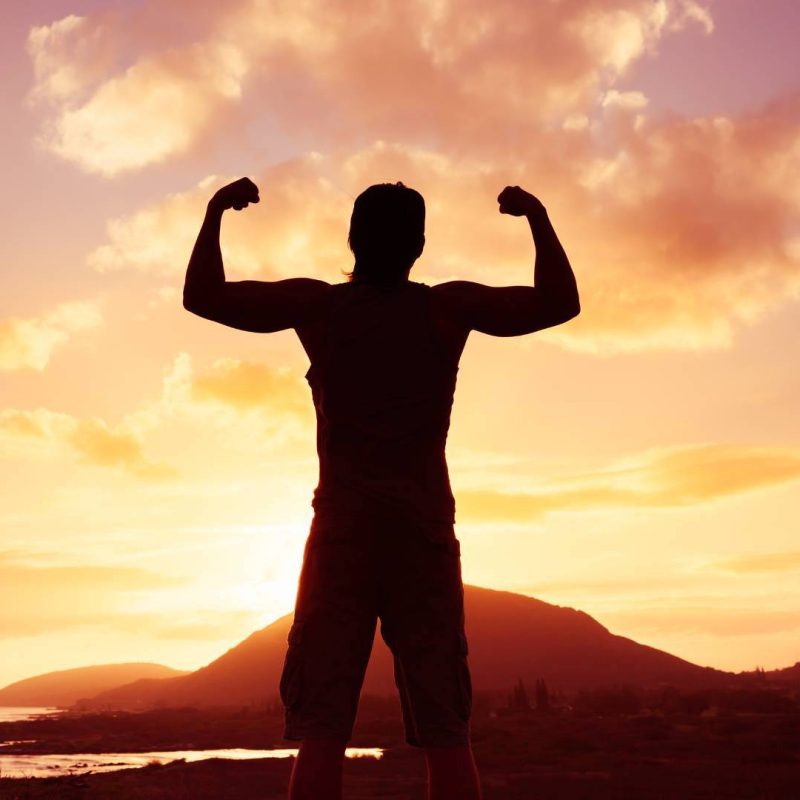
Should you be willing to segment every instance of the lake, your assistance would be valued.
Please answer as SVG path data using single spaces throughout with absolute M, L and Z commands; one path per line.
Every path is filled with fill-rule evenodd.
M 62 709 L 51 707 L 24 707 L 0 706 L 0 722 L 8 722 L 28 720 L 43 714 L 48 714 L 61 713 Z
M 188 762 L 214 758 L 235 759 L 286 758 L 297 754 L 297 748 L 261 750 L 239 748 L 212 750 L 167 751 L 138 753 L 68 754 L 44 754 L 2 755 L 2 745 L 0 745 L 0 777 L 49 777 L 70 774 L 82 774 L 88 772 L 104 772 L 145 766 L 154 760 L 164 764 L 183 758 Z M 347 748 L 345 755 L 349 758 L 369 757 L 380 758 L 384 752 L 379 748 Z
M 177 760 L 196 761 L 212 758 L 222 758 L 234 760 L 268 758 L 284 758 L 297 755 L 297 748 L 280 748 L 265 750 L 237 748 L 212 750 L 156 751 L 142 753 L 62 754 L 3 754 L 3 748 L 31 740 L 0 740 L 0 777 L 44 777 L 91 772 L 104 772 L 129 768 L 142 767 L 153 761 L 166 763 Z M 0 707 L 0 722 L 24 721 L 45 714 L 61 713 L 59 708 L 31 707 Z M 384 752 L 379 748 L 347 748 L 345 755 L 349 758 L 367 757 L 380 758 Z

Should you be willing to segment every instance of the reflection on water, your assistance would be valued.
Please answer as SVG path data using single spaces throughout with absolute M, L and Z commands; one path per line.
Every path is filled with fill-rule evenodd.
M 135 767 L 142 767 L 153 761 L 164 763 L 182 759 L 188 762 L 214 758 L 236 759 L 284 758 L 298 754 L 296 748 L 261 750 L 235 748 L 235 749 L 176 751 L 137 753 L 72 754 L 52 754 L 0 755 L 0 777 L 48 777 L 69 774 L 80 774 L 88 772 L 105 772 Z M 381 758 L 383 752 L 381 748 L 347 748 L 345 755 L 350 758 L 361 757 Z
M 22 707 L 0 706 L 0 722 L 6 722 L 23 721 L 31 719 L 44 714 L 52 714 L 61 713 L 62 709 L 51 707 Z

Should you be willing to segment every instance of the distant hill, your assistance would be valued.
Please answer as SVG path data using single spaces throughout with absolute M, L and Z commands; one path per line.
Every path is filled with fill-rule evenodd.
M 162 665 L 151 663 L 125 663 L 121 664 L 99 665 L 52 672 L 21 680 L 0 689 L 0 706 L 36 706 L 69 707 L 82 698 L 90 697 L 106 690 L 141 679 L 163 679 L 187 674 Z
M 765 677 L 771 682 L 793 686 L 800 687 L 800 662 L 796 662 L 793 666 L 781 669 L 770 670 L 764 673 Z
M 571 689 L 625 683 L 650 686 L 662 683 L 690 687 L 717 685 L 731 679 L 731 673 L 702 667 L 659 650 L 613 634 L 586 613 L 514 593 L 469 586 L 464 587 L 470 666 L 475 690 L 506 690 L 521 677 L 532 685 L 536 678 L 544 678 L 551 688 Z M 102 693 L 81 705 L 87 708 L 147 708 L 153 706 L 208 706 L 246 704 L 264 701 L 276 696 L 292 617 L 291 613 L 252 635 L 208 665 L 182 677 L 140 680 Z M 390 654 L 376 630 L 376 641 L 364 685 L 364 692 L 384 695 L 395 692 Z

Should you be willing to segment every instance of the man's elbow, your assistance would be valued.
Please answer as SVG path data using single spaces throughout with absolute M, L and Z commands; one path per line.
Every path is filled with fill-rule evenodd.
M 184 290 L 183 295 L 183 308 L 188 311 L 192 313 L 197 313 L 197 309 L 199 308 L 198 299 L 196 297 Z
M 212 311 L 208 298 L 184 291 L 183 298 L 183 308 L 193 314 L 207 319 L 211 317 Z
M 568 307 L 566 321 L 567 321 L 576 317 L 580 314 L 581 308 L 579 299 L 576 297 L 573 303 Z
M 577 296 L 576 296 L 560 304 L 557 316 L 558 320 L 555 324 L 562 324 L 578 316 L 581 310 L 579 300 Z

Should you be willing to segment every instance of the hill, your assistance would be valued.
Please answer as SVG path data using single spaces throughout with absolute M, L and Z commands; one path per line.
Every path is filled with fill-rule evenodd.
M 732 674 L 700 666 L 610 632 L 586 613 L 515 593 L 465 586 L 465 606 L 473 686 L 476 691 L 505 691 L 521 677 L 532 686 L 535 678 L 544 678 L 552 689 L 569 689 L 626 683 L 650 687 L 662 683 L 690 687 L 717 685 L 730 679 Z M 91 709 L 237 705 L 265 702 L 276 696 L 292 617 L 291 613 L 252 635 L 203 668 L 183 676 L 164 679 L 145 679 L 104 692 L 81 705 Z M 378 632 L 364 686 L 364 692 L 383 695 L 395 692 L 391 657 Z
M 800 688 L 800 662 L 796 662 L 793 666 L 784 668 L 767 671 L 764 674 L 770 681 L 779 684 Z
M 47 673 L 18 681 L 0 689 L 0 706 L 69 707 L 82 698 L 90 697 L 106 690 L 141 679 L 164 679 L 182 675 L 186 673 L 153 663 L 125 663 L 121 664 L 97 665 Z

